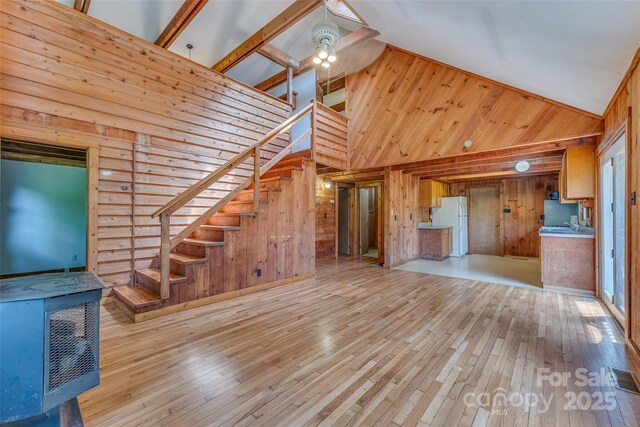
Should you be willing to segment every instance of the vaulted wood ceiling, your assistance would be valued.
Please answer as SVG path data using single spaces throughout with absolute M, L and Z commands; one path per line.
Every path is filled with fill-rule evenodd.
M 391 165 L 492 150 L 509 147 L 602 134 L 602 122 L 599 116 L 566 106 L 393 47 L 388 47 L 378 60 L 360 72 L 347 76 L 347 108 L 351 145 L 351 168 L 358 168 Z M 468 149 L 463 146 L 464 141 L 470 139 L 473 144 Z

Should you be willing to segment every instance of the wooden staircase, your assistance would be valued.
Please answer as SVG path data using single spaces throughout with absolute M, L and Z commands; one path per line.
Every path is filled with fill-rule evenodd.
M 119 307 L 134 321 L 142 320 L 153 317 L 149 312 L 176 305 L 188 306 L 190 302 L 200 300 L 213 301 L 212 297 L 232 293 L 247 293 L 249 289 L 273 279 L 276 284 L 278 277 L 274 273 L 262 280 L 250 280 L 236 277 L 243 272 L 233 273 L 235 260 L 234 247 L 227 248 L 225 253 L 225 245 L 238 240 L 237 236 L 242 233 L 250 233 L 251 222 L 257 215 L 278 216 L 279 198 L 293 198 L 293 181 L 300 178 L 305 169 L 312 169 L 315 177 L 315 170 L 310 158 L 294 157 L 280 161 L 260 178 L 257 190 L 254 183 L 239 193 L 230 201 L 182 240 L 169 252 L 168 298 L 162 298 L 162 282 L 161 255 L 156 256 L 150 268 L 136 270 L 134 284 L 114 287 L 113 294 Z M 253 204 L 257 199 L 258 205 Z

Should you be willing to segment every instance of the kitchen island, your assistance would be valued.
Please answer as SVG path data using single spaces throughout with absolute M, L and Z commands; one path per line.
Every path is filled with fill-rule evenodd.
M 594 256 L 595 244 L 593 229 L 582 227 L 578 230 L 574 230 L 568 227 L 542 227 L 539 233 L 541 240 L 541 268 L 543 287 L 565 288 L 569 290 L 580 291 L 591 293 L 595 292 Z
M 419 258 L 424 259 L 441 261 L 449 257 L 452 252 L 453 227 L 425 225 L 424 223 L 418 223 Z

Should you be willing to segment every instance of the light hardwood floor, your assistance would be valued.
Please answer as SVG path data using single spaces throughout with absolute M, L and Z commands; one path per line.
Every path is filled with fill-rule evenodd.
M 548 381 L 537 382 L 542 369 L 573 375 L 578 367 L 594 373 L 607 366 L 634 370 L 620 333 L 609 314 L 593 299 L 536 290 L 373 267 L 370 259 L 343 259 L 318 265 L 317 278 L 133 325 L 113 305 L 104 305 L 101 322 L 101 385 L 78 398 L 87 425 L 287 425 L 422 425 L 445 426 L 518 425 L 543 426 L 637 425 L 640 418 L 640 397 L 607 386 L 577 386 L 575 376 L 562 386 L 553 387 Z M 613 393 L 615 409 L 607 410 L 563 410 L 573 392 L 601 393 Z M 516 397 L 506 404 L 494 400 L 473 404 L 485 392 L 495 396 L 540 396 L 552 401 L 546 412 L 540 404 L 527 412 Z

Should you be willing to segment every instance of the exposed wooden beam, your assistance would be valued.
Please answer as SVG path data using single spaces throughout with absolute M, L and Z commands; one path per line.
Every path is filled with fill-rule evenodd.
M 529 161 L 531 165 L 535 161 L 539 163 L 543 162 L 547 162 L 551 163 L 561 161 L 563 156 L 564 150 L 558 150 L 549 152 L 530 154 L 523 154 L 512 156 L 489 158 L 491 159 L 477 159 L 464 162 L 454 162 L 446 164 L 434 165 L 426 167 L 414 169 L 408 169 L 403 172 L 416 175 L 439 174 L 448 174 L 452 171 L 456 170 L 476 167 L 490 169 L 496 167 L 514 167 L 515 163 L 522 160 Z
M 532 176 L 539 175 L 546 175 L 560 172 L 559 169 L 553 167 L 549 168 L 541 168 L 531 169 L 523 174 L 512 169 L 503 171 L 486 172 L 470 174 L 465 174 L 440 177 L 438 179 L 445 182 L 466 181 L 476 181 L 480 179 L 494 179 L 514 177 Z
M 88 14 L 88 12 L 91 0 L 74 0 L 74 4 L 73 8 L 83 13 Z
M 515 169 L 513 164 L 498 164 L 494 165 L 488 165 L 451 169 L 447 171 L 441 171 L 417 174 L 413 175 L 423 178 L 429 178 L 446 179 L 442 177 L 471 175 L 475 176 L 479 174 L 483 174 L 483 176 L 490 176 L 497 174 L 511 172 L 518 173 Z M 558 157 L 547 160 L 531 160 L 530 165 L 529 172 L 558 172 L 562 166 L 562 157 Z
M 376 37 L 380 34 L 378 31 L 365 27 L 360 28 L 344 37 L 338 51 L 341 51 L 347 48 L 358 44 L 369 39 Z M 258 90 L 267 91 L 278 86 L 286 81 L 287 77 L 286 71 L 285 69 L 255 86 Z M 314 54 L 300 61 L 300 68 L 296 71 L 295 75 L 298 75 L 311 69 L 314 66 L 313 61 Z
M 540 142 L 526 145 L 473 153 L 465 153 L 455 156 L 443 157 L 427 160 L 409 163 L 399 164 L 391 166 L 391 170 L 402 170 L 410 173 L 412 169 L 417 169 L 431 166 L 456 163 L 485 159 L 492 159 L 500 157 L 507 157 L 520 155 L 540 153 L 565 149 L 569 147 L 588 145 L 594 145 L 596 141 L 595 135 L 590 135 L 579 136 L 566 139 L 562 139 Z
M 323 4 L 323 0 L 295 0 L 294 3 L 269 22 L 222 59 L 211 68 L 216 71 L 224 73 L 259 49 Z
M 508 171 L 483 173 L 479 174 L 461 175 L 455 176 L 439 177 L 438 180 L 448 183 L 471 181 L 472 182 L 476 182 L 483 179 L 494 179 L 517 178 L 544 175 L 554 174 L 558 172 L 558 170 L 546 170 L 536 169 L 521 173 L 514 170 Z
M 208 2 L 208 0 L 185 0 L 182 5 L 159 36 L 155 42 L 155 44 L 164 48 L 169 48 L 171 45 Z
M 279 49 L 271 44 L 266 44 L 258 50 L 258 53 L 268 59 L 286 68 L 292 67 L 296 71 L 300 66 L 300 62 L 285 52 Z

